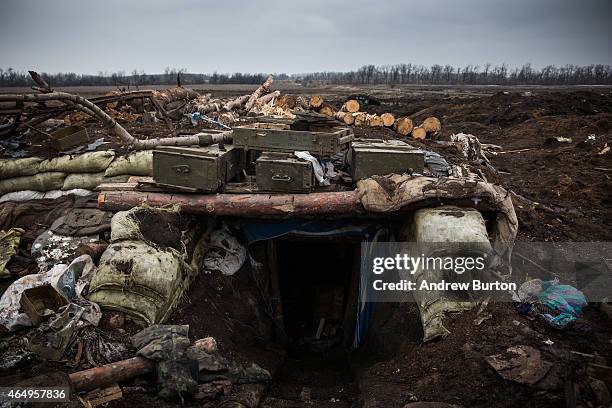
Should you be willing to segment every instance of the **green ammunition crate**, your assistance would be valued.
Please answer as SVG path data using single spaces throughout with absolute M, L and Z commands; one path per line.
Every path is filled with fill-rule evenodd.
M 258 123 L 235 127 L 233 131 L 233 145 L 248 150 L 292 152 L 297 151 L 307 151 L 316 156 L 328 156 L 336 154 L 349 148 L 354 135 L 350 128 L 336 127 L 321 127 L 313 126 L 307 131 L 292 130 L 289 124 L 269 123 Z
M 314 186 L 314 175 L 311 162 L 297 157 L 290 153 L 276 152 L 264 152 L 256 161 L 256 182 L 258 190 L 270 192 L 287 192 L 306 193 L 311 192 Z
M 216 192 L 222 189 L 228 181 L 232 180 L 241 172 L 244 167 L 243 152 L 230 145 L 220 149 L 218 144 L 205 147 L 158 147 L 153 153 L 153 176 L 157 185 L 189 191 Z
M 397 140 L 390 140 L 386 141 L 379 139 L 357 139 L 352 144 L 348 159 L 351 169 L 351 175 L 354 181 L 369 177 L 375 175 L 398 174 L 402 174 L 408 171 L 417 172 L 422 172 L 424 168 L 424 152 L 401 141 Z

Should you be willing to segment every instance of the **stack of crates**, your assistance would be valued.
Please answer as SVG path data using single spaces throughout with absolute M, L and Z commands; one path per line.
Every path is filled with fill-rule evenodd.
M 263 123 L 259 122 L 233 128 L 233 145 L 216 145 L 190 148 L 178 147 L 161 147 L 154 151 L 154 178 L 157 185 L 196 192 L 221 192 L 227 183 L 239 179 L 247 169 L 254 169 L 257 189 L 262 192 L 307 193 L 313 191 L 315 184 L 312 162 L 297 157 L 294 153 L 298 151 L 306 151 L 319 160 L 328 160 L 333 156 L 340 154 L 344 156 L 353 181 L 377 175 L 423 171 L 425 153 L 399 140 L 363 139 L 355 140 L 353 131 L 346 127 L 338 127 L 313 123 L 297 130 L 289 123 Z

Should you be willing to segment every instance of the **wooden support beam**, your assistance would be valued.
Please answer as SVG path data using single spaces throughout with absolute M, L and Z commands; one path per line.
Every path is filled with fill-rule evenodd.
M 179 205 L 182 211 L 186 213 L 256 218 L 260 217 L 289 218 L 294 217 L 323 215 L 327 216 L 338 215 L 352 216 L 366 212 L 358 200 L 356 191 L 338 192 L 326 192 L 307 194 L 179 194 L 126 191 L 105 191 L 98 194 L 98 208 L 109 211 L 121 211 L 145 204 L 152 207 L 163 207 L 170 204 Z
M 146 374 L 154 370 L 155 366 L 154 362 L 142 357 L 134 357 L 129 359 L 119 361 L 90 369 L 69 374 L 69 377 L 76 391 L 84 391 L 108 387 L 112 385 L 140 375 Z

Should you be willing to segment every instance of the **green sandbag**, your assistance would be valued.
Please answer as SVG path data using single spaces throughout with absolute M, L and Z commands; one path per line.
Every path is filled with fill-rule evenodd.
M 81 189 L 93 190 L 102 183 L 119 183 L 126 182 L 130 176 L 128 175 L 109 177 L 105 177 L 104 171 L 99 173 L 85 173 L 69 174 L 66 178 L 61 188 L 62 190 Z
M 105 289 L 114 288 L 118 290 L 125 288 L 130 291 L 163 301 L 171 297 L 177 288 L 183 276 L 183 271 L 187 266 L 180 255 L 176 251 L 166 250 L 159 250 L 141 241 L 124 241 L 119 243 L 111 244 L 105 251 L 100 259 L 98 271 L 90 285 L 90 292 L 94 292 L 98 289 L 105 288 Z
M 0 159 L 0 180 L 14 177 L 34 175 L 38 173 L 39 163 L 43 160 L 42 158 L 32 157 L 33 158 L 10 159 Z
M 78 155 L 68 155 L 42 161 L 39 165 L 38 172 L 54 172 L 79 173 L 93 173 L 104 172 L 113 160 L 115 156 L 115 151 L 99 151 L 97 152 L 90 152 Z
M 106 176 L 109 177 L 119 175 L 126 175 L 126 174 L 138 176 L 153 176 L 153 150 L 146 150 L 133 153 L 127 156 L 122 156 L 116 157 L 106 170 Z
M 104 309 L 115 310 L 120 310 L 139 320 L 143 321 L 148 325 L 163 322 L 185 292 L 194 273 L 194 269 L 184 261 L 184 257 L 173 250 L 160 250 L 140 241 L 124 241 L 111 244 L 102 255 L 97 273 L 90 284 L 88 299 L 98 304 Z M 197 256 L 197 263 L 201 260 L 201 256 Z
M 110 289 L 101 289 L 89 294 L 88 299 L 92 302 L 96 303 L 104 310 L 120 311 L 128 315 L 138 322 L 144 323 L 147 326 L 162 322 L 158 315 L 164 308 L 163 304 L 140 294 L 133 293 L 119 289 Z
M 30 176 L 17 177 L 1 180 L 0 181 L 0 194 L 4 194 L 17 191 L 29 190 L 38 191 L 45 191 L 58 190 L 62 189 L 66 177 L 66 173 L 60 172 L 49 172 L 47 173 L 41 173 Z

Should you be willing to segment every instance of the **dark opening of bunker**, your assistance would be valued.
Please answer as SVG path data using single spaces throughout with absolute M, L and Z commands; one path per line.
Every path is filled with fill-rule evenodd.
M 287 355 L 284 364 L 279 368 L 267 398 L 327 400 L 338 397 L 347 402 L 352 399 L 353 379 L 349 365 L 349 356 L 354 333 L 360 258 L 360 239 L 350 238 L 305 238 L 301 236 L 287 236 L 268 242 L 268 260 L 271 264 L 272 274 L 277 276 L 279 297 L 278 312 L 282 313 L 282 322 L 278 319 L 276 324 L 283 324 L 279 335 L 286 346 Z

